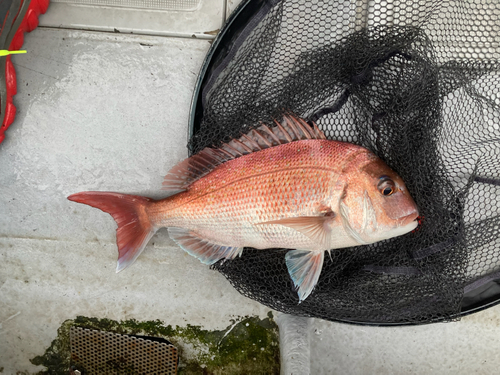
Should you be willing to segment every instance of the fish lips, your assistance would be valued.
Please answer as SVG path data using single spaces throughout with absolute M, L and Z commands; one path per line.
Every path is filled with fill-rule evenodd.
M 415 226 L 411 229 L 415 229 L 418 225 L 418 215 L 419 215 L 417 211 L 414 211 L 414 212 L 398 219 L 398 224 L 400 227 Z

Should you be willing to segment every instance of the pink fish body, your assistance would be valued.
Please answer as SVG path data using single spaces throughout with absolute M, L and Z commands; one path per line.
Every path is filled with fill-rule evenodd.
M 319 129 L 291 116 L 285 116 L 284 122 L 272 129 L 263 126 L 217 149 L 209 148 L 175 166 L 165 178 L 164 187 L 168 191 L 182 191 L 158 202 L 148 198 L 113 193 L 87 192 L 72 195 L 68 199 L 96 207 L 111 214 L 118 224 L 117 237 L 119 256 L 117 271 L 124 269 L 136 259 L 154 233 L 161 227 L 168 227 L 170 236 L 186 251 L 206 264 L 212 264 L 221 259 L 231 259 L 242 254 L 244 246 L 260 249 L 281 248 L 293 249 L 286 254 L 286 262 L 291 278 L 298 289 L 299 301 L 304 300 L 311 293 L 319 278 L 326 250 L 356 246 L 371 243 L 404 234 L 416 228 L 418 211 L 401 178 L 371 152 L 362 147 L 347 143 L 327 140 Z

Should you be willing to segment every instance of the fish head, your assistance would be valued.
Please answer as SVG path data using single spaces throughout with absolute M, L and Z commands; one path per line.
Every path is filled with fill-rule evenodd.
M 391 169 L 380 159 L 371 153 L 365 153 L 356 158 L 346 172 L 348 176 L 348 184 L 340 204 L 340 211 L 345 229 L 359 244 L 376 242 L 405 234 L 415 229 L 418 225 L 418 209 L 405 184 L 401 177 Z

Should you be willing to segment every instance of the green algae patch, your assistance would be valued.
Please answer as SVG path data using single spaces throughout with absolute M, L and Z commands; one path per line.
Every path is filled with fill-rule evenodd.
M 36 365 L 44 365 L 48 370 L 39 372 L 38 375 L 53 374 L 67 374 L 70 364 L 69 330 L 73 326 L 124 334 L 165 338 L 178 348 L 179 356 L 179 374 L 227 375 L 236 374 L 279 374 L 280 369 L 279 360 L 279 343 L 278 328 L 270 312 L 265 320 L 257 317 L 243 317 L 232 321 L 225 329 L 209 331 L 199 326 L 188 325 L 184 327 L 166 325 L 160 320 L 148 321 L 126 320 L 120 322 L 108 319 L 91 318 L 79 316 L 75 319 L 65 321 L 58 330 L 58 335 L 44 355 L 36 357 L 30 361 Z
M 38 356 L 30 360 L 31 363 L 35 365 L 41 365 L 46 367 L 48 371 L 42 371 L 37 374 L 43 375 L 47 374 L 54 375 L 64 374 L 67 375 L 70 367 L 70 337 L 69 335 L 70 329 L 73 324 L 73 320 L 66 320 L 57 331 L 57 337 L 52 342 L 50 346 L 46 351 L 43 356 Z

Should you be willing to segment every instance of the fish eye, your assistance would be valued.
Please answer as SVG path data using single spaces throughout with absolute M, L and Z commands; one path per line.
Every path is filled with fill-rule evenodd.
M 393 180 L 390 179 L 384 176 L 381 180 L 378 185 L 378 189 L 381 194 L 385 196 L 389 196 L 393 194 L 396 190 L 396 186 Z

